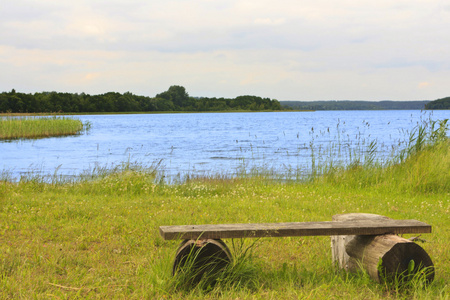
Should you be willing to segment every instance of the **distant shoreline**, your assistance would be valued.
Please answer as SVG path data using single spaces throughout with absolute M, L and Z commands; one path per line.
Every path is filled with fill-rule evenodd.
M 54 113 L 0 113 L 0 117 L 6 117 L 10 116 L 12 117 L 25 116 L 23 117 L 30 116 L 49 116 L 76 115 L 117 115 L 122 114 L 120 115 L 133 114 L 196 114 L 219 113 L 260 113 L 283 112 L 315 112 L 311 110 L 296 110 L 266 111 L 268 110 L 262 111 L 240 110 L 236 111 L 161 111 L 155 112 L 151 111 L 145 112 L 140 111 L 134 112 L 86 112 L 70 113 L 72 112 L 66 113 L 62 112 Z
M 267 113 L 278 112 L 282 113 L 297 112 L 305 112 L 328 111 L 379 111 L 386 110 L 384 111 L 393 110 L 426 110 L 424 109 L 416 109 L 407 108 L 403 109 L 318 109 L 314 110 L 300 109 L 289 109 L 278 111 L 199 111 L 165 111 L 151 112 L 153 111 L 145 112 L 140 111 L 134 112 L 85 112 L 71 113 L 73 112 L 66 113 L 62 112 L 54 113 L 4 113 L 0 112 L 0 117 L 24 117 L 31 116 L 29 117 L 40 116 L 62 116 L 95 115 L 116 115 L 139 114 L 147 114 L 151 115 L 162 114 L 198 114 L 221 113 Z
M 331 100 L 309 101 L 279 101 L 283 108 L 318 110 L 425 110 L 426 104 L 430 103 L 430 100 L 410 101 L 394 101 L 386 100 L 382 101 L 344 100 L 337 100 L 335 101 Z

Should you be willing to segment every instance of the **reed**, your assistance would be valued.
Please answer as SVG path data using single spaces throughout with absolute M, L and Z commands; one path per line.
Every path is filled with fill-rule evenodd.
M 90 127 L 89 123 L 83 124 L 80 120 L 63 117 L 40 117 L 42 118 L 26 117 L 15 118 L 9 117 L 0 118 L 0 139 L 38 138 L 56 136 L 77 135 L 83 130 L 83 127 L 87 128 Z

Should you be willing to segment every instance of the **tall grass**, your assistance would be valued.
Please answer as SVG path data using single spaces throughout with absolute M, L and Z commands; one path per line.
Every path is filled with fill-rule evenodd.
M 147 172 L 127 166 L 113 171 L 100 171 L 99 176 L 72 182 L 47 182 L 43 180 L 0 181 L 0 299 L 68 299 L 286 299 L 449 299 L 450 291 L 450 230 L 450 143 L 445 136 L 446 124 L 437 122 L 432 130 L 427 130 L 421 147 L 411 144 L 418 151 L 407 151 L 401 159 L 397 157 L 390 163 L 377 163 L 377 158 L 362 160 L 348 166 L 327 166 L 321 176 L 316 176 L 308 181 L 276 181 L 262 175 L 227 178 L 215 177 L 195 178 L 176 184 L 168 184 L 152 172 Z M 215 280 L 215 284 L 200 284 L 193 287 L 183 285 L 180 278 L 172 277 L 172 265 L 179 242 L 162 240 L 157 229 L 162 225 L 318 221 L 330 221 L 333 214 L 363 212 L 383 215 L 396 219 L 416 219 L 433 225 L 433 233 L 422 236 L 427 242 L 421 245 L 433 261 L 436 271 L 435 280 L 428 286 L 419 278 L 404 289 L 375 283 L 364 272 L 353 274 L 335 271 L 331 262 L 330 240 L 326 237 L 298 237 L 225 240 L 234 256 L 232 263 Z
M 0 118 L 0 139 L 36 138 L 55 136 L 75 135 L 81 132 L 84 126 L 86 130 L 90 127 L 90 123 L 83 124 L 80 120 L 62 117 L 39 117 L 41 118 L 27 117 L 14 118 L 10 117 Z
M 433 190 L 446 191 L 450 190 L 450 162 L 448 159 L 449 138 L 447 137 L 448 127 L 448 120 L 441 120 L 417 125 L 411 132 L 405 144 L 405 148 L 400 150 L 396 155 L 387 160 L 378 160 L 376 156 L 375 143 L 370 143 L 363 153 L 348 164 L 334 165 L 331 163 L 326 163 L 319 167 L 321 172 L 315 171 L 321 176 L 312 176 L 314 180 L 341 183 L 348 185 L 357 183 L 359 187 L 363 187 L 375 185 L 386 185 L 394 187 L 398 190 L 403 188 L 409 190 L 422 191 Z

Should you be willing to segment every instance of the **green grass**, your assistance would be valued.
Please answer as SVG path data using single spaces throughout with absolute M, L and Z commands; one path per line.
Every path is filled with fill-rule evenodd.
M 36 138 L 55 136 L 62 136 L 79 134 L 83 128 L 83 124 L 80 120 L 69 118 L 48 117 L 34 118 L 25 117 L 17 118 L 5 117 L 0 119 L 0 139 Z M 89 128 L 89 123 L 85 125 Z
M 450 143 L 442 135 L 434 141 L 429 134 L 420 146 L 395 162 L 381 165 L 375 162 L 339 167 L 325 167 L 322 175 L 313 177 L 309 180 L 279 182 L 263 176 L 249 176 L 227 179 L 216 177 L 191 179 L 183 183 L 169 185 L 156 180 L 157 174 L 152 170 L 124 168 L 102 174 L 92 179 L 81 179 L 76 182 L 45 182 L 37 177 L 13 183 L 6 180 L 0 181 L 0 299 L 97 299 L 379 299 L 449 299 L 450 265 Z M 225 240 L 234 256 L 233 262 L 218 279 L 215 285 L 183 286 L 181 279 L 171 275 L 173 261 L 179 241 L 164 241 L 159 235 L 158 227 L 162 225 L 312 221 L 330 221 L 333 214 L 363 212 L 383 215 L 395 219 L 416 219 L 433 225 L 433 233 L 420 236 L 428 242 L 420 244 L 432 258 L 436 271 L 435 280 L 427 287 L 418 279 L 405 289 L 375 283 L 363 272 L 352 274 L 337 272 L 331 265 L 330 237 L 298 237 Z

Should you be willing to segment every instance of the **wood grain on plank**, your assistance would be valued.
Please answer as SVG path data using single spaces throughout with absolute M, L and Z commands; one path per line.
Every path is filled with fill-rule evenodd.
M 415 220 L 364 220 L 360 221 L 301 222 L 279 223 L 232 224 L 204 225 L 188 225 L 160 226 L 160 234 L 165 240 L 184 239 L 208 239 L 241 238 L 274 237 L 301 236 L 320 236 L 343 235 L 371 235 L 394 234 L 421 233 L 431 233 L 431 225 Z

